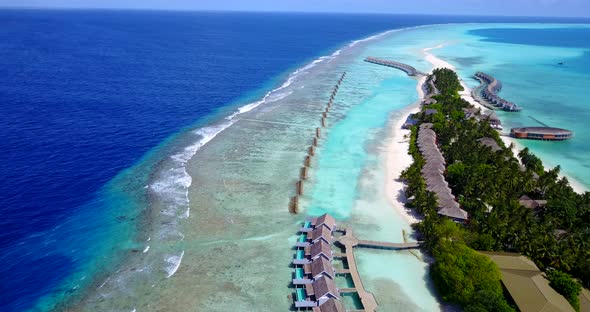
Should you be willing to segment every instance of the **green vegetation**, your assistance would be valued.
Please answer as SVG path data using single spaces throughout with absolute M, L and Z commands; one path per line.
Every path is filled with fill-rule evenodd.
M 433 279 L 438 291 L 444 300 L 451 302 L 457 303 L 464 307 L 477 306 L 483 294 L 487 297 L 493 298 L 492 302 L 497 311 L 513 311 L 503 298 L 503 291 L 500 281 L 500 272 L 494 263 L 486 256 L 478 253 L 464 244 L 446 240 L 437 245 L 433 250 L 433 255 L 436 259 L 431 272 Z M 483 311 L 490 311 L 490 306 L 483 306 Z
M 470 214 L 470 221 L 465 225 L 459 225 L 437 215 L 437 200 L 434 194 L 426 190 L 426 185 L 420 171 L 425 163 L 416 146 L 417 126 L 412 129 L 409 152 L 414 158 L 414 163 L 401 174 L 408 183 L 407 196 L 414 199 L 409 205 L 425 216 L 424 220 L 416 226 L 424 238 L 426 249 L 431 252 L 438 263 L 432 271 L 433 279 L 442 296 L 447 300 L 457 303 L 472 311 L 484 311 L 481 305 L 482 297 L 492 301 L 495 311 L 507 311 L 511 309 L 503 298 L 497 270 L 482 258 L 473 256 L 474 250 L 519 252 L 529 257 L 543 270 L 551 268 L 568 273 L 581 280 L 586 286 L 590 285 L 590 193 L 578 194 L 573 191 L 566 178 L 559 178 L 559 167 L 547 170 L 543 166 L 541 160 L 526 149 L 519 153 L 523 167 L 510 149 L 504 146 L 497 132 L 486 122 L 466 118 L 461 109 L 471 107 L 469 103 L 459 97 L 458 92 L 461 88 L 456 73 L 447 69 L 438 69 L 434 72 L 437 78 L 435 84 L 442 94 L 435 96 L 437 103 L 428 107 L 439 111 L 433 115 L 419 114 L 415 116 L 422 122 L 431 122 L 437 135 L 438 143 L 448 165 L 445 177 L 462 208 Z M 518 199 L 523 195 L 538 200 L 547 200 L 546 205 L 536 209 L 529 209 L 520 205 Z M 496 152 L 479 142 L 480 138 L 491 138 L 502 148 Z M 465 265 L 455 267 L 449 263 L 460 263 Z M 486 279 L 480 283 L 473 282 L 482 278 Z M 452 280 L 451 275 L 459 276 Z
M 552 287 L 558 292 L 563 295 L 574 308 L 576 311 L 580 311 L 580 307 L 579 296 L 582 287 L 579 282 L 572 278 L 572 276 L 566 273 L 555 270 L 550 270 L 546 272 L 546 273 Z

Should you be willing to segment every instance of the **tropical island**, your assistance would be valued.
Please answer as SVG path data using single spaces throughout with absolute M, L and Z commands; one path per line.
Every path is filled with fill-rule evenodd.
M 541 160 L 525 148 L 515 156 L 511 146 L 505 146 L 498 133 L 480 113 L 466 114 L 474 107 L 458 95 L 463 89 L 455 72 L 445 68 L 434 70 L 434 84 L 439 94 L 431 96 L 435 101 L 423 106 L 421 112 L 414 115 L 416 122 L 412 127 L 409 152 L 415 161 L 401 176 L 408 182 L 406 192 L 411 201 L 408 205 L 424 216 L 423 221 L 414 225 L 422 237 L 424 247 L 434 258 L 431 276 L 440 295 L 446 301 L 460 305 L 467 311 L 513 311 L 516 307 L 514 300 L 503 290 L 501 282 L 504 277 L 492 259 L 505 252 L 522 254 L 531 259 L 546 275 L 552 288 L 564 296 L 575 310 L 580 310 L 578 298 L 582 284 L 587 286 L 590 282 L 590 233 L 587 226 L 590 216 L 590 193 L 579 194 L 574 191 L 565 177 L 559 177 L 560 167 L 545 169 Z M 446 185 L 452 192 L 451 196 L 442 195 Z M 438 179 L 439 188 L 433 187 L 430 179 Z M 431 151 L 436 148 L 440 150 L 441 158 Z M 454 207 L 455 213 L 449 214 L 449 206 Z M 455 204 L 448 204 L 448 200 L 455 200 Z M 424 147 L 430 142 L 432 148 Z

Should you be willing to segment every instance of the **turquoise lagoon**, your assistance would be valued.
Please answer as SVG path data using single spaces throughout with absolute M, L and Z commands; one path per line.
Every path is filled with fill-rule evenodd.
M 499 114 L 507 127 L 532 123 L 529 114 L 546 123 L 576 130 L 577 138 L 564 143 L 522 142 L 549 163 L 561 164 L 564 173 L 585 184 L 590 183 L 589 162 L 583 156 L 589 147 L 583 128 L 587 113 L 582 86 L 590 82 L 587 75 L 587 48 L 576 46 L 523 45 L 487 40 L 477 29 L 502 28 L 560 29 L 566 26 L 548 25 L 463 24 L 428 26 L 390 32 L 353 43 L 290 74 L 284 84 L 270 93 L 264 100 L 244 107 L 232 115 L 179 136 L 180 147 L 154 173 L 150 184 L 152 209 L 151 228 L 142 253 L 127 263 L 116 276 L 106 281 L 97 292 L 88 296 L 84 303 L 85 310 L 180 310 L 195 306 L 204 311 L 266 311 L 288 310 L 292 306 L 291 267 L 298 230 L 305 216 L 330 212 L 341 222 L 351 225 L 360 238 L 396 242 L 403 241 L 403 231 L 411 235 L 411 227 L 388 202 L 385 193 L 387 144 L 392 137 L 391 124 L 405 116 L 418 98 L 415 80 L 400 71 L 363 62 L 367 56 L 387 58 L 410 64 L 427 73 L 433 66 L 424 60 L 423 48 L 445 45 L 431 52 L 455 65 L 463 80 L 472 87 L 476 84 L 470 77 L 477 70 L 487 71 L 504 82 L 502 96 L 526 108 L 519 114 Z M 420 254 L 406 251 L 359 250 L 355 253 L 365 288 L 374 293 L 382 311 L 436 311 L 442 308 L 428 279 L 428 265 Z M 300 169 L 332 89 L 342 72 L 347 72 L 322 133 L 301 202 L 301 214 L 288 214 L 288 199 L 294 195 Z M 562 68 L 556 65 L 558 61 L 566 62 Z

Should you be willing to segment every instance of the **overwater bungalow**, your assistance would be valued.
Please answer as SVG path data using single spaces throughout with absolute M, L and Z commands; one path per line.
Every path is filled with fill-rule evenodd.
M 314 260 L 320 257 L 322 257 L 331 262 L 333 258 L 333 254 L 330 245 L 326 243 L 322 240 L 318 241 L 305 248 L 305 256 L 309 259 Z
M 505 111 L 509 111 L 514 112 L 519 111 L 522 109 L 513 103 L 503 99 L 496 94 L 502 89 L 502 84 L 500 81 L 489 75 L 481 72 L 476 72 L 475 77 L 479 79 L 482 84 L 488 84 L 481 91 L 481 97 L 487 101 L 488 103 Z
M 333 239 L 332 235 L 332 231 L 325 226 L 318 226 L 313 229 L 309 234 L 308 240 L 308 244 L 316 243 L 320 241 L 323 241 L 328 244 L 331 244 Z
M 523 139 L 545 140 L 558 141 L 566 140 L 570 139 L 574 136 L 573 132 L 565 129 L 549 127 L 523 127 L 519 128 L 511 128 L 511 136 L 516 138 Z
M 301 232 L 299 235 L 297 240 L 295 244 L 296 247 L 305 247 L 309 245 L 310 245 L 309 238 L 309 234 L 310 236 L 311 232 Z
M 333 279 L 335 275 L 334 269 L 332 263 L 323 257 L 319 257 L 314 260 L 308 265 L 304 266 L 305 273 L 310 273 L 312 278 L 314 280 L 322 276 L 329 277 L 327 278 Z
M 314 280 L 314 281 L 308 289 L 311 289 L 313 293 L 309 294 L 314 296 L 316 302 L 317 302 L 318 306 L 322 306 L 324 304 L 330 299 L 340 300 L 340 296 L 338 291 L 333 280 L 325 277 L 320 277 Z
M 293 264 L 296 265 L 302 265 L 310 263 L 311 261 L 309 257 L 306 257 L 304 248 L 298 248 L 296 251 L 294 261 L 293 259 Z M 307 248 L 309 247 L 304 247 Z
M 326 213 L 319 217 L 312 219 L 311 223 L 314 228 L 319 226 L 323 226 L 327 228 L 328 230 L 332 231 L 335 229 L 336 223 L 335 219 L 330 215 Z
M 310 221 L 305 221 L 303 225 L 300 229 L 299 232 L 311 232 L 309 231 L 313 230 L 312 222 Z
M 309 264 L 304 264 L 306 265 L 296 267 L 294 272 L 294 276 L 292 280 L 293 285 L 303 285 L 310 284 L 313 282 L 310 271 Z M 306 269 L 307 266 L 307 271 Z
M 313 300 L 311 296 L 307 294 L 306 288 L 302 287 L 300 287 L 295 289 L 295 296 L 296 294 L 295 301 L 295 307 L 298 308 L 312 308 L 317 306 L 317 304 L 315 300 Z

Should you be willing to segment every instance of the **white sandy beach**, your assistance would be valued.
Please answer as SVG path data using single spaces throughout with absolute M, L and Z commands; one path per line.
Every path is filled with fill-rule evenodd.
M 425 59 L 429 62 L 434 65 L 435 68 L 445 67 L 454 70 L 456 69 L 452 65 L 429 52 L 432 50 L 442 48 L 445 44 L 441 44 L 435 47 L 424 49 Z M 460 92 L 461 97 L 476 107 L 480 108 L 484 113 L 490 110 L 479 103 L 471 96 L 471 90 L 463 81 L 460 76 L 459 78 L 464 89 L 464 91 Z M 512 151 L 516 156 L 525 147 L 515 139 L 504 135 L 500 137 L 507 147 L 513 143 Z M 583 184 L 570 177 L 566 176 L 575 192 L 579 193 L 583 193 L 588 190 L 583 185 Z M 555 166 L 548 164 L 544 161 L 543 164 L 547 169 Z M 565 175 L 559 175 L 562 177 Z
M 409 114 L 419 112 L 420 108 L 419 104 L 424 97 L 424 93 L 422 87 L 427 77 L 421 77 L 418 82 L 416 89 L 419 95 L 419 101 L 410 106 L 402 111 L 398 118 L 391 123 L 389 142 L 387 146 L 386 174 L 385 193 L 390 203 L 401 216 L 410 224 L 416 223 L 420 221 L 415 214 L 405 207 L 407 200 L 404 193 L 405 188 L 405 184 L 400 178 L 402 171 L 409 167 L 413 161 L 412 156 L 408 154 L 409 146 L 409 138 L 404 137 L 410 134 L 410 131 L 402 129 L 402 125 L 404 124 L 406 119 Z
M 411 132 L 408 130 L 402 130 L 402 126 L 405 122 L 406 118 L 409 114 L 418 112 L 420 108 L 419 103 L 424 99 L 425 95 L 422 87 L 427 77 L 421 77 L 418 81 L 416 88 L 419 95 L 419 101 L 413 104 L 401 112 L 399 116 L 391 123 L 389 142 L 387 146 L 386 174 L 385 193 L 392 207 L 410 224 L 416 223 L 420 221 L 419 217 L 414 213 L 405 207 L 407 200 L 404 194 L 405 186 L 404 182 L 399 179 L 402 172 L 412 164 L 412 157 L 408 154 L 409 144 L 409 138 L 405 137 Z M 428 48 L 422 50 L 426 60 L 433 65 L 433 68 L 447 68 L 455 70 L 454 66 L 432 54 L 430 51 L 441 48 L 445 45 L 441 44 L 434 47 Z M 462 85 L 465 90 L 459 93 L 463 99 L 485 112 L 489 111 L 489 109 L 480 104 L 472 97 L 470 88 L 460 79 Z M 500 136 L 506 146 L 512 146 L 512 152 L 516 155 L 525 147 L 516 140 L 507 136 Z M 574 191 L 581 193 L 586 191 L 585 187 L 580 183 L 570 177 L 567 177 Z M 548 167 L 546 163 L 543 164 Z

